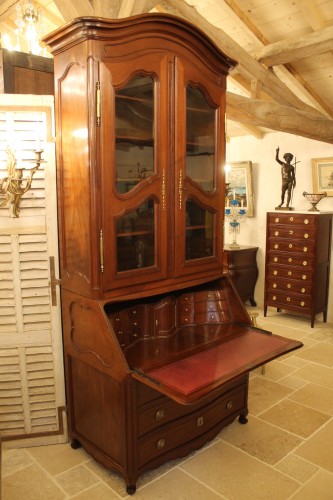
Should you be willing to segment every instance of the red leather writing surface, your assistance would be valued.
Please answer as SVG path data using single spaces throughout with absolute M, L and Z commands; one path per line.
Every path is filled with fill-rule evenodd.
M 218 346 L 155 370 L 149 371 L 149 376 L 161 383 L 174 389 L 185 395 L 187 395 L 215 382 L 221 383 L 230 379 L 242 372 L 247 372 L 259 365 L 264 363 L 299 346 L 299 342 L 294 341 L 279 336 L 264 334 L 261 332 L 251 330 Z

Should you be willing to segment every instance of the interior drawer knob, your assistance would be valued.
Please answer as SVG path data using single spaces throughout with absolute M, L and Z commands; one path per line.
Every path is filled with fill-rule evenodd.
M 156 444 L 157 449 L 159 449 L 159 450 L 164 448 L 166 444 L 165 439 L 159 439 Z
M 305 233 L 304 236 L 305 239 L 308 239 L 309 238 L 309 234 L 307 233 Z
M 275 231 L 274 234 L 276 236 L 280 235 L 279 234 L 279 231 Z
M 307 266 L 307 261 L 303 261 L 303 266 Z
M 203 426 L 204 422 L 204 417 L 202 416 L 200 417 L 198 417 L 197 420 L 197 427 L 199 427 Z
M 226 405 L 226 409 L 228 410 L 232 409 L 233 405 L 233 401 L 231 400 L 229 401 L 228 401 Z
M 163 420 L 165 416 L 165 411 L 162 409 L 161 409 L 157 411 L 155 415 L 156 420 L 159 421 Z

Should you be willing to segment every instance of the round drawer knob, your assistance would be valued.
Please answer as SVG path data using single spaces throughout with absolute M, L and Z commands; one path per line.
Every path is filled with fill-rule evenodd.
M 304 301 L 301 301 L 301 306 L 304 307 L 305 303 Z
M 199 427 L 203 426 L 204 422 L 204 417 L 202 416 L 200 417 L 198 417 L 197 420 L 197 427 Z
M 276 236 L 280 235 L 279 234 L 279 231 L 275 231 L 274 234 Z
M 303 261 L 303 266 L 307 266 L 308 262 L 307 264 L 307 261 Z
M 164 448 L 166 443 L 165 440 L 166 439 L 159 439 L 156 444 L 157 449 L 162 449 Z
M 287 299 L 287 302 L 289 302 L 291 301 L 290 297 L 287 297 L 286 301 Z
M 275 276 L 279 273 L 278 272 L 277 270 L 274 270 L 273 273 Z
M 215 320 L 215 315 L 211 315 L 211 320 Z
M 120 320 L 120 318 L 118 317 L 114 320 L 117 322 L 121 321 Z
M 185 318 L 184 321 L 187 322 L 188 322 L 188 318 Z
M 287 286 L 288 289 L 290 289 L 292 285 L 288 283 Z
M 304 236 L 305 239 L 308 239 L 309 238 L 309 234 L 307 233 L 305 233 Z
M 274 301 L 276 301 L 276 296 L 273 296 L 272 299 Z
M 290 244 L 288 245 L 290 249 L 291 248 L 293 247 L 293 244 Z
M 308 249 L 307 247 L 304 247 L 303 250 L 305 253 L 309 250 Z
M 295 218 L 291 217 L 288 219 L 292 222 L 294 219 Z
M 289 235 L 293 235 L 293 230 L 290 230 L 289 233 Z
M 279 218 L 275 218 L 275 222 L 278 223 L 279 222 Z
M 233 403 L 232 401 L 228 401 L 226 405 L 226 409 L 229 410 L 233 408 Z
M 306 218 L 304 221 L 304 225 L 305 223 L 307 225 L 309 222 L 308 218 L 307 220 Z
M 291 276 L 292 275 L 292 271 L 288 271 L 288 276 Z
M 306 275 L 302 275 L 302 279 L 305 280 L 307 279 L 307 276 Z
M 305 288 L 302 288 L 301 291 L 303 293 L 305 293 L 306 289 L 305 291 Z
M 133 313 L 134 315 L 138 313 L 137 312 L 136 310 L 133 310 Z
M 273 288 L 277 288 L 277 284 L 275 282 L 273 285 Z
M 278 249 L 279 247 L 278 243 L 277 245 L 276 243 L 274 246 L 275 249 Z
M 288 258 L 288 262 L 291 263 L 293 259 L 292 258 Z
M 156 420 L 159 421 L 163 420 L 165 416 L 165 411 L 162 409 L 161 409 L 157 411 L 155 415 Z
M 278 262 L 278 257 L 274 257 L 273 261 L 274 259 L 274 262 Z

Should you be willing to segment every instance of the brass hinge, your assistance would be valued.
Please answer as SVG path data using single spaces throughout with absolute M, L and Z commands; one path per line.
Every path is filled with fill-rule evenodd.
M 61 283 L 61 280 L 56 278 L 55 271 L 55 260 L 54 256 L 50 256 L 49 258 L 50 268 L 50 278 L 49 285 L 51 289 L 51 300 L 52 306 L 57 306 L 56 286 L 59 285 L 60 287 Z
M 101 104 L 100 85 L 100 81 L 96 82 L 96 121 L 97 127 L 100 127 L 101 125 Z
M 101 229 L 99 235 L 100 253 L 100 271 L 103 272 L 104 272 L 104 238 L 103 229 Z

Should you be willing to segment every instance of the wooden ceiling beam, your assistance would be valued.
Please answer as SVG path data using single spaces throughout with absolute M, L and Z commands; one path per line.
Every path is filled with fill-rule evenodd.
M 252 126 L 254 125 L 305 137 L 316 140 L 333 144 L 333 121 L 323 117 L 272 102 L 263 101 L 258 99 L 253 99 L 227 92 L 227 117 L 232 120 Z
M 297 108 L 321 116 L 323 115 L 314 108 L 303 102 L 278 79 L 275 74 L 271 72 L 257 61 L 233 40 L 233 39 L 220 29 L 215 27 L 199 14 L 195 8 L 185 3 L 178 0 L 166 0 L 159 3 L 170 12 L 186 19 L 194 24 L 209 36 L 225 55 L 238 61 L 238 72 L 242 74 L 244 70 L 247 77 L 251 74 L 251 80 L 256 79 L 262 82 L 263 90 L 276 101 L 283 105 Z
M 94 16 L 94 10 L 89 0 L 53 0 L 55 5 L 66 22 L 70 21 L 76 17 L 87 16 Z
M 333 46 L 333 26 L 329 26 L 321 30 L 302 36 L 285 39 L 269 45 L 256 52 L 254 55 L 255 59 L 269 67 L 275 65 L 284 64 L 303 59 L 323 53 L 331 51 Z

